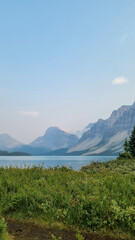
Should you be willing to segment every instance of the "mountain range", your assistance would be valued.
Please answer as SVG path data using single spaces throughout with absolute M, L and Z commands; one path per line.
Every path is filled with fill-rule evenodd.
M 18 152 L 23 152 L 28 153 L 32 155 L 47 155 L 54 151 L 60 150 L 67 150 L 72 146 L 73 146 L 78 143 L 78 139 L 77 135 L 70 133 L 67 132 L 57 127 L 51 127 L 49 128 L 48 128 L 43 136 L 39 137 L 32 142 L 28 145 L 20 144 L 20 143 L 12 148 L 6 147 L 6 143 L 5 140 L 3 144 L 1 144 L 0 145 L 0 149 L 3 150 L 3 146 L 4 144 L 4 150 L 8 150 L 10 153 L 11 151 Z M 3 135 L 0 135 L 0 141 L 2 136 Z
M 121 107 L 117 110 L 113 111 L 111 115 L 108 119 L 104 120 L 100 119 L 91 127 L 91 129 L 84 133 L 82 137 L 75 146 L 72 147 L 66 152 L 75 155 L 116 155 L 123 150 L 123 143 L 126 137 L 127 138 L 128 138 L 135 124 L 135 102 L 133 105 L 129 106 L 126 105 Z
M 117 110 L 113 111 L 110 117 L 106 120 L 100 119 L 95 123 L 91 123 L 86 126 L 81 132 L 71 133 L 65 131 L 57 127 L 52 127 L 48 128 L 43 136 L 39 137 L 29 144 L 25 145 L 13 138 L 6 134 L 0 134 L 0 150 L 4 151 L 15 152 L 26 152 L 33 155 L 116 155 L 123 150 L 123 143 L 126 137 L 128 138 L 135 124 L 135 103 L 132 105 L 125 105 L 121 107 Z

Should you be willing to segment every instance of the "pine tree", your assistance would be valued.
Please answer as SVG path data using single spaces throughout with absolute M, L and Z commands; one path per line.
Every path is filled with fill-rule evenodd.
M 135 125 L 134 128 L 130 136 L 129 143 L 129 150 L 132 156 L 135 157 Z
M 124 146 L 124 152 L 129 152 L 130 151 L 129 146 L 129 142 L 127 140 L 126 138 L 123 146 Z

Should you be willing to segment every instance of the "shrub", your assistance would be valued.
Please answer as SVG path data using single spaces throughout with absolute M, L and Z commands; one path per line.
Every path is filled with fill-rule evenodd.
M 133 158 L 131 154 L 129 152 L 125 152 L 123 153 L 119 153 L 119 155 L 118 159 L 132 159 Z

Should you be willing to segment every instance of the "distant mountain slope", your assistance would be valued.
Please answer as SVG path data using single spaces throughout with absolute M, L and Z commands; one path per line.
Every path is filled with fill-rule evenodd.
M 81 131 L 77 131 L 73 133 L 80 139 L 84 133 L 91 129 L 91 128 L 94 124 L 95 123 L 90 123 Z
M 135 124 L 135 103 L 131 106 L 123 106 L 117 110 L 113 111 L 109 119 L 105 120 L 99 119 L 98 122 L 93 125 L 90 130 L 83 134 L 82 138 L 79 141 L 76 145 L 76 146 L 70 148 L 67 153 L 70 154 L 77 155 L 81 154 L 85 155 L 100 154 L 118 154 L 118 152 L 122 150 L 124 139 L 129 136 Z
M 51 127 L 47 129 L 44 135 L 45 136 L 40 137 L 33 141 L 30 145 L 31 147 L 36 148 L 48 149 L 48 151 L 53 151 L 58 149 L 67 148 L 68 148 L 72 146 L 78 142 L 78 139 L 76 135 L 74 134 L 68 133 L 56 127 Z
M 22 143 L 11 137 L 7 134 L 1 134 L 0 137 L 0 149 L 5 150 L 11 149 L 22 145 Z

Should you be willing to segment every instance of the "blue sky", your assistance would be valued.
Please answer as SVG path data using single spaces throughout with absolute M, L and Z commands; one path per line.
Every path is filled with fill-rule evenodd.
M 1 0 L 0 3 L 0 133 L 7 133 L 21 141 L 28 143 L 38 136 L 43 135 L 46 129 L 50 126 L 58 126 L 64 129 L 76 131 L 82 129 L 89 123 L 97 121 L 98 118 L 107 118 L 113 110 L 125 104 L 132 104 L 135 100 L 135 1 L 131 0 L 70 0 L 66 1 L 60 0 L 25 0 L 21 1 L 15 0 Z

